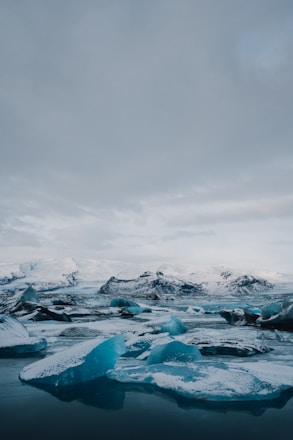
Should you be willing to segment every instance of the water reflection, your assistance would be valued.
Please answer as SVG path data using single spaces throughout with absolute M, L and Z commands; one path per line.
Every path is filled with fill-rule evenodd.
M 269 409 L 283 409 L 293 396 L 293 390 L 285 390 L 278 398 L 256 401 L 222 402 L 213 402 L 202 399 L 190 399 L 182 397 L 171 391 L 162 390 L 153 385 L 143 384 L 124 384 L 113 381 L 106 378 L 100 378 L 100 379 L 75 386 L 69 387 L 56 387 L 40 385 L 28 385 L 44 390 L 60 400 L 64 402 L 70 402 L 77 401 L 86 405 L 108 410 L 122 410 L 128 393 L 152 394 L 169 401 L 173 401 L 179 408 L 186 409 L 200 409 L 219 413 L 242 412 L 255 416 L 259 416 Z

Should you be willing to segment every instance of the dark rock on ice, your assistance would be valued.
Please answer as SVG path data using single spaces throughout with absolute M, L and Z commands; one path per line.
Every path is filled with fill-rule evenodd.
M 224 309 L 219 312 L 222 317 L 230 324 L 241 325 L 254 325 L 259 317 L 261 313 L 259 309 L 255 308 L 246 307 L 244 308 L 239 308 L 231 310 Z
M 15 317 L 20 317 L 35 321 L 52 320 L 70 322 L 71 318 L 65 313 L 57 310 L 52 310 L 52 309 L 42 305 L 41 304 L 37 293 L 34 288 L 30 286 L 24 291 L 18 292 L 12 296 L 7 298 L 3 305 L 2 303 L 1 310 L 2 312 L 7 313 Z
M 207 341 L 202 340 L 196 341 L 196 343 L 200 351 L 204 355 L 212 355 L 246 357 L 269 352 L 271 349 L 270 347 L 261 343 L 256 343 L 248 341 L 241 341 L 232 339 L 234 340 L 217 340 L 213 341 L 205 340 Z

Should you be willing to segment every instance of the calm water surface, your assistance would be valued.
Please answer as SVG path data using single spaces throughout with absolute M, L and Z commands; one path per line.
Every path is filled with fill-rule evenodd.
M 270 440 L 293 440 L 293 400 L 289 394 L 285 395 L 278 401 L 248 406 L 230 405 L 211 405 L 207 403 L 198 403 L 185 399 L 177 399 L 174 395 L 161 393 L 157 390 L 118 384 L 103 379 L 74 391 L 54 396 L 49 392 L 30 386 L 19 381 L 18 374 L 24 366 L 36 360 L 36 358 L 21 358 L 19 359 L 0 359 L 0 415 L 1 439 L 6 440 L 27 439 L 31 440 L 64 439 L 80 440 L 115 439 L 119 440 L 128 439 L 211 439 L 220 438 Z

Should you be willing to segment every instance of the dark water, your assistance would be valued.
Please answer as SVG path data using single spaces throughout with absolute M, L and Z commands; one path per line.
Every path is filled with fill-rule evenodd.
M 60 392 L 58 396 L 54 396 L 48 391 L 42 390 L 20 382 L 18 376 L 20 370 L 35 359 L 31 358 L 21 359 L 0 359 L 0 435 L 3 440 L 27 439 L 31 440 L 64 439 L 81 440 L 116 439 L 152 439 L 211 439 L 222 438 L 242 440 L 246 439 L 269 440 L 293 440 L 293 403 L 292 394 L 284 394 L 280 400 L 248 405 L 217 405 L 177 398 L 171 394 L 165 394 L 154 388 L 133 387 L 104 380 L 100 380 L 74 390 Z

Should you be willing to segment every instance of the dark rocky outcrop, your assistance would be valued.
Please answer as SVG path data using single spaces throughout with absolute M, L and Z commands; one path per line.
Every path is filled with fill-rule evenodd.
M 115 295 L 125 295 L 150 299 L 157 299 L 168 296 L 177 295 L 181 296 L 186 295 L 202 295 L 206 293 L 201 284 L 190 283 L 178 279 L 174 277 L 167 276 L 160 272 L 154 273 L 150 272 L 146 272 L 135 279 L 130 279 L 126 280 L 117 278 L 113 276 L 99 289 L 99 294 Z

